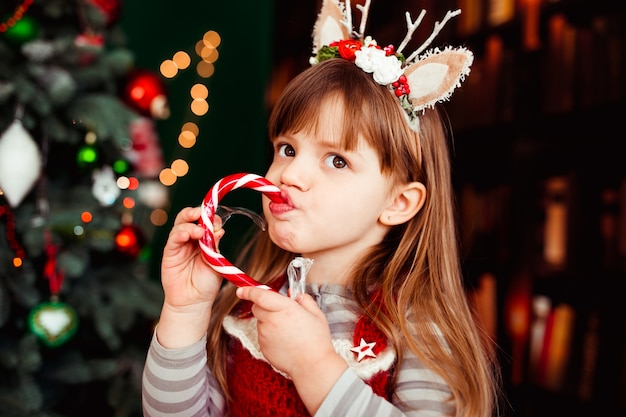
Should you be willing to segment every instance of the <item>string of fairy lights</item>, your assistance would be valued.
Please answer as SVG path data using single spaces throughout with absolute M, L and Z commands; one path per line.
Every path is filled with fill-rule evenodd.
M 221 37 L 215 30 L 208 30 L 200 40 L 196 42 L 194 50 L 196 55 L 199 59 L 195 66 L 195 70 L 198 76 L 204 79 L 210 78 L 214 73 L 215 69 L 214 65 L 219 57 L 218 47 L 221 42 Z M 187 52 L 182 50 L 176 52 L 171 59 L 165 59 L 160 65 L 160 75 L 167 79 L 173 79 L 182 71 L 189 69 L 192 63 L 192 56 Z M 178 180 L 189 172 L 189 163 L 183 158 L 177 158 L 172 161 L 168 167 L 164 167 L 158 175 L 158 179 L 161 184 L 167 187 L 173 186 Z M 202 117 L 210 110 L 208 101 L 209 91 L 205 83 L 199 82 L 190 87 L 189 93 L 191 98 L 190 110 L 195 116 Z M 191 149 L 196 143 L 200 133 L 198 125 L 190 120 L 182 124 L 178 138 L 178 145 L 184 149 Z M 168 220 L 168 211 L 163 208 L 154 208 L 150 214 L 150 221 L 154 226 L 163 226 Z M 117 178 L 117 186 L 122 190 L 134 190 L 138 188 L 139 184 L 136 178 L 122 175 Z M 130 211 L 135 204 L 134 199 L 128 197 L 122 200 L 123 206 Z M 84 213 L 85 219 L 90 219 L 89 213 Z M 125 236 L 117 234 L 121 239 Z
M 196 72 L 201 78 L 208 79 L 214 74 L 215 69 L 214 64 L 219 58 L 218 48 L 221 42 L 221 37 L 215 30 L 208 30 L 195 45 L 195 53 L 200 59 L 196 65 Z M 179 72 L 187 69 L 191 65 L 192 59 L 186 51 L 177 51 L 171 59 L 165 59 L 160 66 L 160 72 L 163 77 L 171 79 L 177 76 Z M 200 117 L 205 115 L 209 110 L 208 100 L 209 91 L 205 83 L 196 83 L 189 90 L 191 100 L 190 109 L 193 114 Z M 173 186 L 180 177 L 184 177 L 189 172 L 189 164 L 182 158 L 173 160 L 169 167 L 165 167 L 159 174 L 159 181 L 166 186 Z M 190 149 L 196 144 L 200 129 L 196 123 L 188 121 L 182 124 L 177 143 L 184 149 Z M 154 212 L 152 220 L 155 224 L 163 222 L 168 218 L 159 217 L 168 215 L 162 210 Z
M 215 30 L 206 31 L 202 38 L 196 42 L 194 52 L 199 59 L 195 65 L 195 70 L 198 76 L 204 79 L 210 78 L 214 73 L 215 69 L 214 65 L 219 57 L 218 48 L 221 42 L 221 37 Z M 174 79 L 180 72 L 190 68 L 193 61 L 191 56 L 188 52 L 181 50 L 173 54 L 172 58 L 163 60 L 159 68 L 161 76 L 167 79 Z M 169 166 L 162 168 L 157 178 L 161 184 L 167 187 L 173 186 L 178 180 L 189 172 L 189 163 L 183 158 L 177 158 L 172 161 Z M 205 83 L 199 82 L 191 86 L 189 93 L 191 98 L 190 107 L 191 113 L 199 117 L 204 116 L 210 110 L 208 101 L 209 91 Z M 198 125 L 190 120 L 182 124 L 178 138 L 178 145 L 184 149 L 191 149 L 196 143 L 200 133 Z M 135 190 L 139 188 L 139 181 L 134 177 L 121 175 L 117 178 L 116 183 L 120 190 Z M 163 208 L 154 208 L 151 212 L 149 217 L 152 224 L 156 226 L 163 226 L 168 221 L 168 211 Z M 136 205 L 133 198 L 127 197 L 121 200 L 124 208 L 130 210 Z M 83 222 L 88 223 L 92 218 L 90 212 L 84 212 L 82 218 Z M 117 239 L 125 239 L 126 234 L 117 234 Z M 114 170 L 119 172 L 126 171 L 124 167 L 118 170 L 114 166 Z M 119 246 L 124 246 L 125 242 L 117 242 Z M 87 154 L 83 155 L 82 159 L 88 158 Z M 74 232 L 80 234 L 80 229 Z M 90 148 L 85 147 L 85 152 Z M 130 95 L 135 94 L 131 90 Z M 143 188 L 147 184 L 141 184 Z

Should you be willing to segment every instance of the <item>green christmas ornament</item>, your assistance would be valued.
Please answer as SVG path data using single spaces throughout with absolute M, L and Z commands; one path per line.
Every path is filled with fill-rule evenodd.
M 50 347 L 58 347 L 70 339 L 76 332 L 78 325 L 78 317 L 76 312 L 71 306 L 59 301 L 51 301 L 39 304 L 31 311 L 28 317 L 28 325 L 32 332 L 45 344 Z
M 121 159 L 117 159 L 113 164 L 113 169 L 115 173 L 120 174 L 124 174 L 128 171 L 129 167 L 129 163 L 125 160 Z
M 20 20 L 6 30 L 5 35 L 8 39 L 18 44 L 23 44 L 38 37 L 39 32 L 39 28 L 38 24 L 35 20 L 28 16 L 23 16 Z
M 93 164 L 97 161 L 98 157 L 98 150 L 94 146 L 90 145 L 84 145 L 78 150 L 77 157 L 77 162 L 80 167 L 84 167 L 89 166 Z

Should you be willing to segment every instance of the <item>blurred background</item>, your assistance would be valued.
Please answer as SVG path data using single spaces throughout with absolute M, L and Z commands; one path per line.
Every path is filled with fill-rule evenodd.
M 7 0 L 0 3 L 0 416 L 140 416 L 140 378 L 146 351 L 162 302 L 158 265 L 162 248 L 174 216 L 182 207 L 200 204 L 212 183 L 236 171 L 263 174 L 270 161 L 264 124 L 275 100 L 288 81 L 309 65 L 312 29 L 321 0 L 261 0 L 186 2 L 157 2 L 146 0 Z M 366 32 L 383 44 L 398 44 L 406 34 L 405 11 L 415 19 L 424 8 L 427 12 L 406 51 L 419 47 L 448 10 L 462 9 L 461 15 L 446 24 L 432 46 L 464 45 L 476 54 L 470 75 L 445 106 L 454 133 L 451 142 L 467 292 L 490 339 L 487 347 L 502 365 L 504 416 L 626 415 L 626 313 L 622 300 L 626 271 L 626 169 L 623 162 L 623 135 L 618 124 L 626 109 L 626 16 L 620 0 L 373 0 Z M 232 255 L 251 224 L 246 218 L 233 218 L 222 250 Z M 223 203 L 260 210 L 258 193 L 243 189 L 225 196 Z

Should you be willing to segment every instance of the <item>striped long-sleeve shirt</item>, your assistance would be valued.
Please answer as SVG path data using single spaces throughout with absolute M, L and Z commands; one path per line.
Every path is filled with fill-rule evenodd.
M 440 377 L 425 367 L 421 361 L 410 351 L 404 352 L 402 362 L 396 365 L 397 379 L 391 402 L 373 393 L 372 389 L 363 381 L 367 376 L 367 370 L 342 350 L 349 350 L 358 317 L 354 312 L 356 303 L 346 288 L 338 286 L 308 286 L 307 292 L 312 295 L 327 318 L 336 349 L 350 365 L 335 384 L 314 416 L 358 416 L 379 417 L 406 416 L 417 417 L 454 415 L 454 404 L 450 399 L 449 388 Z M 228 415 L 226 401 L 220 387 L 207 366 L 206 338 L 204 338 L 193 345 L 182 349 L 166 349 L 153 337 L 144 367 L 143 384 L 143 408 L 145 417 L 219 417 Z M 380 361 L 389 361 L 380 354 Z

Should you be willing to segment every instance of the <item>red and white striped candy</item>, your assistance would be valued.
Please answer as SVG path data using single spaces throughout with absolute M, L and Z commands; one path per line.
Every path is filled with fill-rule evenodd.
M 205 228 L 205 233 L 203 238 L 199 242 L 204 258 L 213 269 L 234 284 L 238 286 L 257 286 L 267 288 L 267 286 L 262 285 L 235 266 L 222 255 L 217 252 L 213 228 L 213 223 L 216 209 L 220 199 L 229 192 L 238 188 L 247 188 L 259 191 L 275 202 L 283 202 L 279 188 L 265 178 L 255 174 L 243 173 L 239 173 L 226 176 L 213 185 L 204 198 L 202 205 L 202 212 L 199 224 Z

